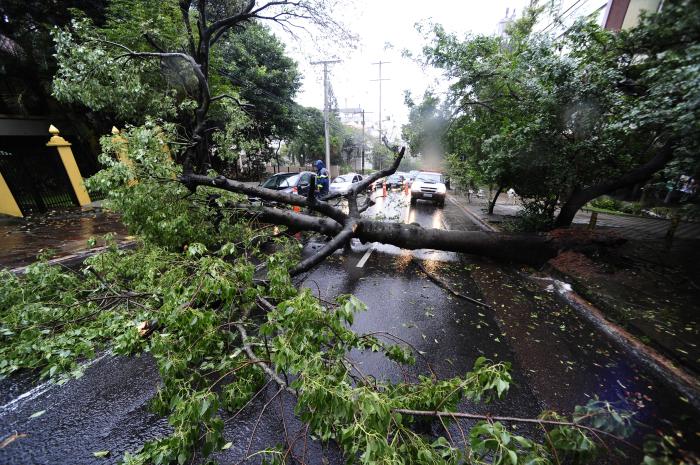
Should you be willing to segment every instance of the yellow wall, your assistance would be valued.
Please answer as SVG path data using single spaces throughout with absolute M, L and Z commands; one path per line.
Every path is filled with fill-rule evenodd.
M 0 173 L 0 214 L 4 214 L 16 217 L 23 217 L 22 213 L 11 192 L 6 182 Z

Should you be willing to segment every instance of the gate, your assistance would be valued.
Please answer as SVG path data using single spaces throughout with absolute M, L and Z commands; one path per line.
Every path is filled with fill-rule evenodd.
M 43 147 L 37 149 L 8 152 L 0 150 L 0 170 L 10 189 L 23 215 L 55 209 L 77 206 L 78 204 L 65 169 L 56 151 Z

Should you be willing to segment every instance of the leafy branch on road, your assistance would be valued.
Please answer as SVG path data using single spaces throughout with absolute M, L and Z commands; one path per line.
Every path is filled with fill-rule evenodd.
M 335 441 L 348 457 L 357 457 L 358 463 L 479 463 L 496 453 L 494 463 L 515 463 L 512 458 L 550 460 L 568 455 L 587 456 L 593 453 L 597 433 L 626 436 L 630 431 L 630 413 L 603 409 L 593 403 L 585 408 L 607 420 L 589 426 L 584 420 L 516 419 L 551 426 L 550 443 L 543 445 L 505 429 L 497 416 L 470 414 L 481 421 L 469 428 L 456 419 L 469 414 L 457 411 L 461 401 L 490 402 L 505 396 L 512 382 L 509 364 L 477 359 L 471 372 L 449 380 L 420 375 L 415 382 L 392 383 L 368 377 L 349 359 L 351 350 L 379 352 L 399 364 L 416 363 L 409 347 L 384 343 L 377 336 L 357 334 L 350 329 L 355 314 L 365 306 L 353 296 L 341 296 L 330 306 L 319 301 L 309 290 L 298 291 L 292 287 L 284 266 L 296 248 L 267 255 L 269 286 L 264 289 L 253 286 L 253 265 L 227 253 L 227 246 L 212 253 L 202 244 L 191 244 L 185 255 L 147 244 L 138 250 L 125 252 L 115 248 L 89 259 L 80 274 L 40 263 L 31 266 L 23 278 L 5 273 L 2 286 L 3 306 L 2 345 L 0 370 L 6 375 L 21 369 L 41 369 L 44 376 L 64 381 L 80 374 L 79 362 L 110 346 L 118 354 L 149 352 L 157 362 L 163 384 L 152 402 L 153 409 L 169 418 L 173 434 L 147 443 L 139 454 L 124 456 L 124 463 L 185 463 L 198 457 L 205 458 L 229 444 L 223 434 L 224 410 L 239 416 L 266 384 L 266 378 L 297 397 L 296 413 L 310 433 L 324 442 Z M 90 297 L 105 281 L 115 288 L 150 289 L 141 306 L 130 305 L 127 299 L 104 305 L 97 322 L 75 317 L 93 311 L 101 302 Z M 71 311 L 61 314 L 62 324 L 45 329 L 35 322 L 66 306 Z M 429 435 L 424 415 L 439 417 L 438 435 Z M 270 450 L 261 452 L 278 463 L 285 454 Z M 460 432 L 460 440 L 447 429 L 451 423 Z M 153 332 L 142 332 L 146 321 Z M 275 305 L 261 295 L 270 295 Z

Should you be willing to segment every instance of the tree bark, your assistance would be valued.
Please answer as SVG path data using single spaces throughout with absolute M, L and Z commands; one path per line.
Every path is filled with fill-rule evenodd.
M 488 214 L 492 215 L 498 198 L 503 189 L 503 185 L 499 185 L 493 198 L 489 203 L 488 208 Z

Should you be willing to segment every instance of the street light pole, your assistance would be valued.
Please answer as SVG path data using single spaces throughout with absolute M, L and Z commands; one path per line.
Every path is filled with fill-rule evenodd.
M 323 61 L 312 62 L 311 65 L 323 64 L 324 70 L 324 126 L 325 148 L 325 160 L 326 166 L 329 171 L 331 170 L 330 161 L 330 151 L 329 128 L 329 112 L 328 89 L 328 64 L 339 63 L 342 60 L 321 60 Z

